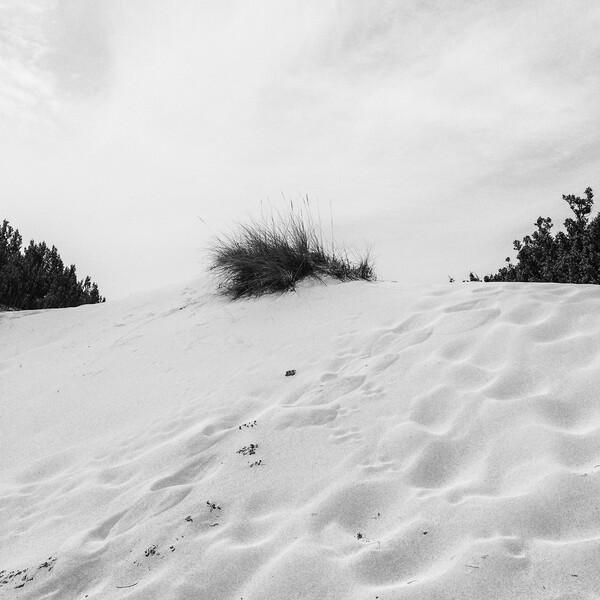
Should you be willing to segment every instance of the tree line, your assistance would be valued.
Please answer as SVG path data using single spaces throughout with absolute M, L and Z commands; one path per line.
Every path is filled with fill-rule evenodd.
M 31 309 L 62 308 L 104 302 L 105 298 L 101 296 L 98 285 L 87 276 L 83 280 L 78 280 L 75 265 L 65 266 L 55 245 L 50 247 L 44 242 L 37 243 L 32 239 L 27 247 L 23 247 L 21 234 L 8 223 L 5 219 L 0 228 L 0 304 L 6 309 L 26 310 Z
M 531 235 L 526 235 L 521 241 L 515 240 L 512 245 L 517 253 L 516 263 L 512 263 L 510 258 L 506 258 L 507 265 L 501 268 L 496 273 L 484 276 L 484 282 L 545 282 L 591 284 L 600 284 L 600 214 L 590 218 L 593 206 L 594 193 L 589 186 L 584 192 L 585 196 L 563 195 L 563 200 L 567 202 L 574 215 L 563 222 L 565 230 L 553 235 L 551 230 L 554 225 L 551 218 L 540 216 L 534 224 L 536 228 Z M 480 281 L 479 277 L 471 272 L 468 281 Z

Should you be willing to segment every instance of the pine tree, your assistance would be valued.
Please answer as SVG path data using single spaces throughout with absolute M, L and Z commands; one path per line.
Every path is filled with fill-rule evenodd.
M 81 281 L 77 280 L 75 264 L 65 267 L 56 247 L 49 248 L 45 242 L 35 243 L 32 239 L 29 245 L 22 251 L 22 238 L 18 230 L 14 229 L 5 219 L 0 228 L 0 305 L 16 309 L 59 308 L 99 303 L 106 301 L 100 294 L 97 284 L 88 277 Z

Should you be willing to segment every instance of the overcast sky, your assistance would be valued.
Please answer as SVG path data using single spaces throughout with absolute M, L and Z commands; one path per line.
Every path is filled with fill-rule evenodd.
M 56 244 L 65 263 L 76 263 L 79 276 L 91 275 L 109 299 L 194 278 L 205 266 L 204 249 L 212 232 L 228 231 L 233 223 L 257 215 L 267 203 L 280 208 L 307 195 L 329 229 L 331 207 L 336 240 L 359 249 L 372 244 L 380 278 L 411 282 L 445 282 L 449 274 L 460 280 L 472 269 L 482 275 L 498 269 L 512 249 L 512 240 L 531 232 L 540 213 L 562 223 L 569 210 L 560 195 L 600 187 L 600 4 L 597 0 L 473 1 L 274 0 L 270 1 L 188 0 L 0 0 L 0 216 L 19 228 L 24 238 Z

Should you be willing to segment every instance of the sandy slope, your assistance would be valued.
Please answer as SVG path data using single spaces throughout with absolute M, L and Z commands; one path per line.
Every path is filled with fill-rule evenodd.
M 176 288 L 104 305 L 63 310 L 0 314 L 0 598 L 269 600 L 274 599 L 560 599 L 600 598 L 600 288 L 591 286 L 500 284 L 409 286 L 383 282 L 302 286 L 297 294 L 231 303 L 212 295 L 206 279 L 183 290 Z

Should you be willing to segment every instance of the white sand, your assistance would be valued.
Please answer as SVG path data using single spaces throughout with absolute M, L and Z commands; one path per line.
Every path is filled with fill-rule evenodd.
M 175 288 L 122 301 L 73 309 L 0 314 L 0 572 L 0 598 L 59 599 L 389 600 L 400 599 L 600 599 L 600 287 L 532 284 L 459 284 L 424 287 L 382 282 L 302 286 L 296 294 L 232 303 L 214 295 L 207 279 L 183 289 Z

